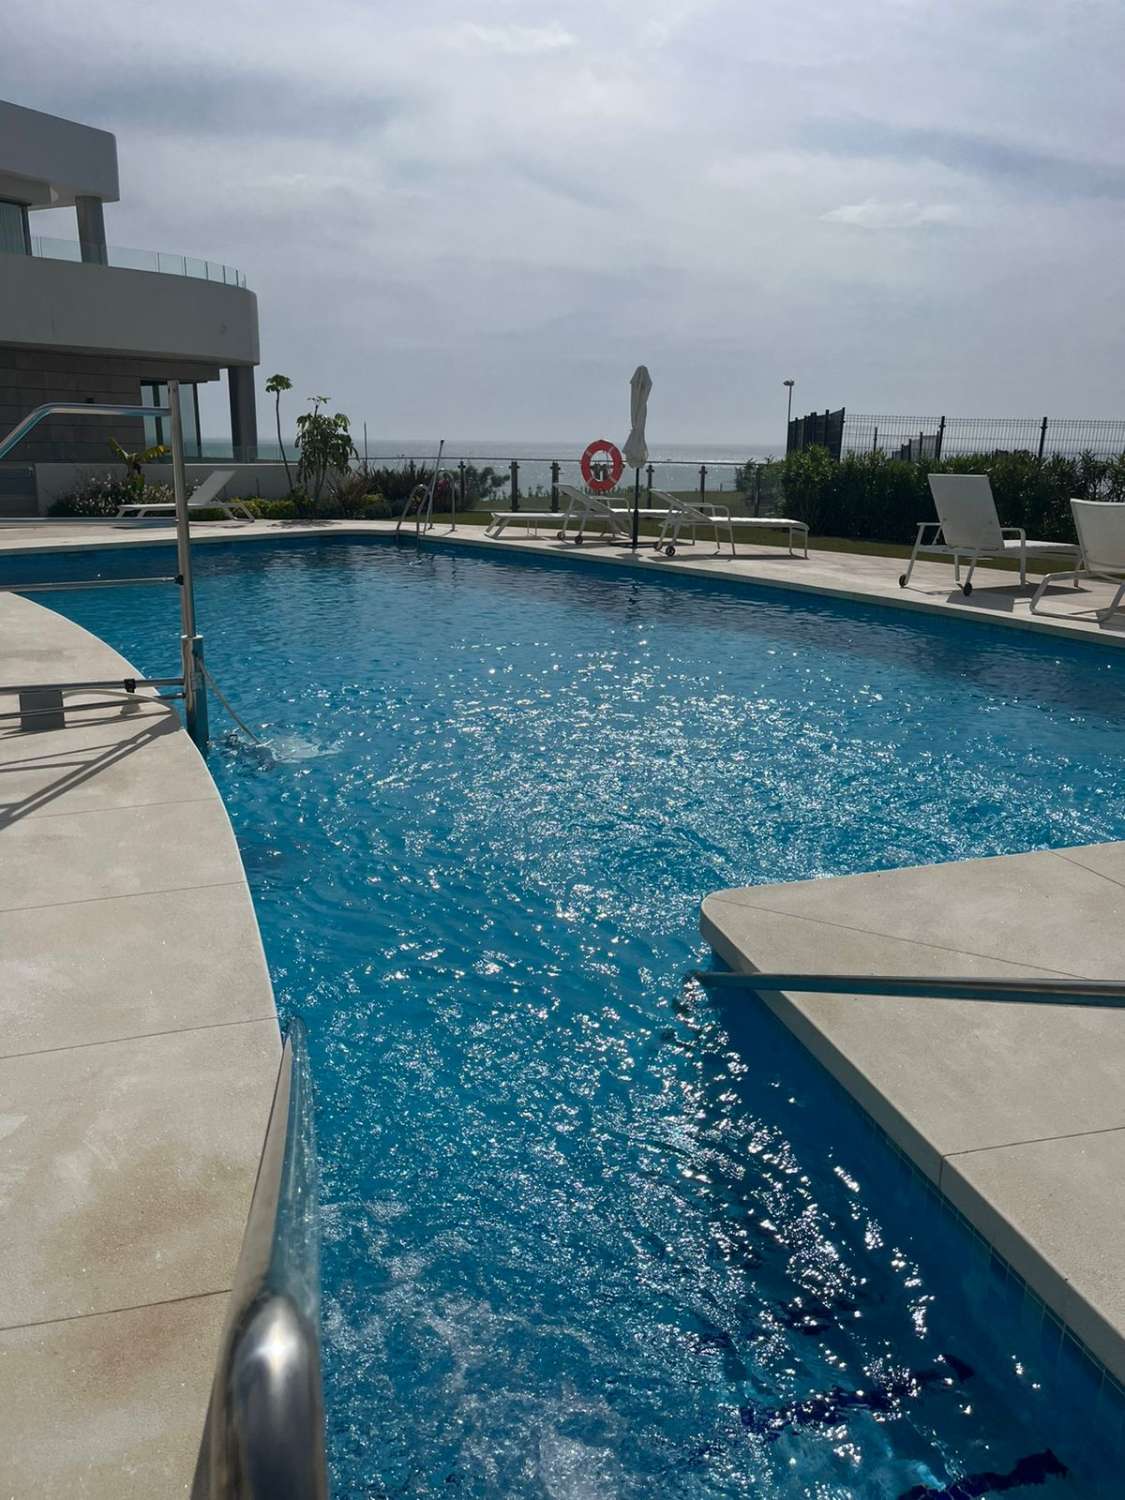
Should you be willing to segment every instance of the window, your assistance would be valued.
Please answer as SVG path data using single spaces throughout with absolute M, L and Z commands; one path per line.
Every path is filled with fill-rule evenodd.
M 30 254 L 30 239 L 26 206 L 22 204 L 0 199 L 0 253 L 15 254 Z
M 180 402 L 185 458 L 202 458 L 200 436 L 198 392 L 196 383 L 182 382 L 180 388 Z M 145 417 L 144 421 L 145 441 L 146 447 L 161 444 L 171 447 L 171 428 L 168 418 Z M 142 404 L 164 406 L 168 404 L 168 386 L 163 383 L 144 381 L 141 385 Z

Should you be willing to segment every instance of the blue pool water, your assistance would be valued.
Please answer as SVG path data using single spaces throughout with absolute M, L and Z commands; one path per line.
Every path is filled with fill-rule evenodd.
M 1125 837 L 1120 755 L 1125 656 L 1080 645 L 796 595 L 448 550 L 322 542 L 197 548 L 198 609 L 211 669 L 244 718 L 287 747 L 284 759 L 249 750 L 212 699 L 213 768 L 239 835 L 282 1014 L 303 1013 L 310 1027 L 324 1177 L 326 1373 L 334 1490 L 340 1496 L 602 1497 L 897 1496 L 941 1491 L 965 1474 L 1043 1478 L 1036 1497 L 1115 1494 L 1121 1408 L 1058 1355 L 1058 1334 L 943 1213 L 793 1039 L 746 996 L 684 990 L 679 976 L 707 959 L 696 928 L 700 897 L 716 888 Z M 140 589 L 43 596 L 154 674 L 175 670 L 174 591 Z M 158 551 L 15 565 L 25 577 L 96 567 L 118 574 L 166 570 Z M 1049 1448 L 1069 1474 L 1030 1462 Z

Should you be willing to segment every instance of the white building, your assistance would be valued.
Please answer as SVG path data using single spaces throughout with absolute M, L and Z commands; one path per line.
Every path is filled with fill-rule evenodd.
M 253 370 L 259 359 L 257 299 L 234 268 L 177 254 L 117 250 L 106 243 L 103 206 L 119 199 L 116 141 L 109 133 L 0 100 L 0 436 L 34 407 L 51 400 L 132 403 L 160 398 L 164 381 L 180 379 L 188 458 L 199 445 L 197 385 L 227 374 L 230 397 L 232 456 L 251 463 L 257 456 Z M 66 418 L 42 424 L 0 470 L 0 513 L 35 512 L 45 486 L 30 466 L 107 468 L 110 435 L 130 450 L 167 439 L 157 423 L 85 421 Z M 74 206 L 77 232 L 75 240 L 46 239 L 35 234 L 36 210 Z

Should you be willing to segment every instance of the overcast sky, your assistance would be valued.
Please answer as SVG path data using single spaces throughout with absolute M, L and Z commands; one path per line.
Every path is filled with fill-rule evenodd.
M 275 369 L 292 376 L 298 396 L 321 391 L 379 437 L 573 439 L 626 433 L 629 374 L 640 360 L 651 368 L 650 440 L 660 444 L 781 441 L 786 377 L 797 379 L 795 407 L 918 414 L 1122 415 L 1125 407 L 1125 9 L 1120 0 L 776 0 L 595 0 L 396 4 L 343 0 L 154 4 L 149 0 L 4 0 L 0 96 L 112 130 L 117 135 L 123 200 L 106 211 L 110 242 L 193 253 L 239 265 L 260 299 L 259 422 L 268 431 L 264 378 Z

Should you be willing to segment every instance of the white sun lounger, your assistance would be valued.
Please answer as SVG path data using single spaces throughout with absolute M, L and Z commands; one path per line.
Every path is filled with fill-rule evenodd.
M 929 484 L 939 521 L 920 523 L 907 569 L 899 578 L 899 586 L 905 588 L 909 583 L 915 563 L 920 556 L 952 557 L 955 581 L 967 598 L 972 593 L 972 575 L 977 563 L 985 558 L 1018 558 L 1021 584 L 1026 584 L 1027 558 L 1045 555 L 1080 555 L 1080 549 L 1069 544 L 1029 540 L 1023 528 L 1001 527 L 988 475 L 971 474 L 930 474 Z M 960 570 L 962 561 L 968 562 L 968 570 L 963 583 Z
M 229 519 L 241 518 L 252 522 L 255 518 L 245 505 L 236 500 L 230 501 L 219 499 L 219 493 L 235 475 L 234 470 L 215 470 L 197 488 L 186 501 L 189 514 L 194 510 L 221 509 Z M 174 502 L 165 501 L 161 502 L 133 502 L 120 506 L 115 514 L 119 517 L 141 518 L 175 512 Z
M 506 527 L 513 524 L 527 526 L 533 533 L 537 533 L 540 527 L 548 527 L 557 531 L 561 518 L 557 511 L 522 511 L 491 512 L 489 524 L 485 528 L 485 535 L 494 538 L 499 537 Z
M 563 529 L 564 534 L 569 523 L 576 519 L 579 528 L 572 539 L 581 543 L 587 522 L 600 524 L 603 530 L 623 539 L 632 541 L 633 504 L 613 505 L 608 498 L 595 494 L 589 494 L 570 485 L 559 485 L 559 494 L 567 499 L 566 519 Z M 656 506 L 639 506 L 636 513 L 640 520 L 664 520 L 668 515 L 667 505 Z
M 1042 580 L 1031 602 L 1030 611 L 1035 612 L 1045 591 L 1052 584 L 1070 578 L 1078 588 L 1083 580 L 1103 581 L 1117 586 L 1109 607 L 1095 613 L 1099 622 L 1105 622 L 1120 607 L 1125 591 L 1125 503 L 1072 499 L 1070 503 L 1080 546 L 1081 560 L 1078 569 L 1046 575 Z
M 717 553 L 721 551 L 723 532 L 730 547 L 732 556 L 736 556 L 735 529 L 785 530 L 789 555 L 794 557 L 794 536 L 801 540 L 804 558 L 808 557 L 808 525 L 802 521 L 785 517 L 762 517 L 733 514 L 727 506 L 686 501 L 668 492 L 654 491 L 654 496 L 666 502 L 666 508 L 661 513 L 664 521 L 655 546 L 658 553 L 670 558 L 674 556 L 684 528 L 691 529 L 693 542 L 699 528 L 713 531 Z
M 497 538 L 508 525 L 526 525 L 536 532 L 541 526 L 553 528 L 558 540 L 572 540 L 580 544 L 588 524 L 597 526 L 605 539 L 625 537 L 625 532 L 619 516 L 600 496 L 587 494 L 573 486 L 560 484 L 557 488 L 558 499 L 566 501 L 565 509 L 553 511 L 517 511 L 493 512 L 485 534 Z M 568 537 L 568 528 L 576 521 L 578 529 L 573 537 Z
M 492 513 L 486 535 L 498 537 L 508 525 L 523 524 L 535 531 L 541 526 L 554 528 L 558 540 L 568 540 L 580 545 L 588 529 L 598 529 L 603 540 L 631 540 L 632 508 L 613 507 L 604 496 L 585 492 L 574 486 L 559 483 L 557 490 L 559 499 L 566 502 L 564 509 L 552 512 L 523 510 Z M 641 518 L 666 517 L 666 509 L 643 508 L 638 512 Z M 571 526 L 576 528 L 571 535 Z

